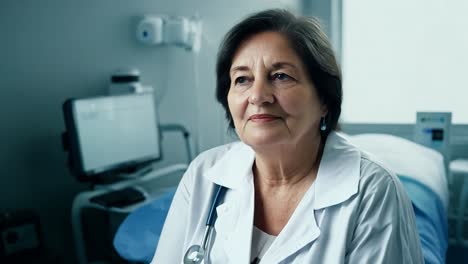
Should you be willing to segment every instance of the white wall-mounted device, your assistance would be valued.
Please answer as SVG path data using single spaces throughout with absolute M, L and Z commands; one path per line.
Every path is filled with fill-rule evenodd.
M 197 52 L 199 50 L 201 41 L 201 21 L 195 18 L 181 17 L 177 17 L 162 15 L 145 15 L 140 21 L 137 26 L 137 39 L 142 43 L 150 45 L 174 45 L 182 47 L 188 50 Z
M 163 28 L 164 20 L 162 17 L 154 16 L 146 16 L 138 23 L 137 30 L 137 39 L 141 42 L 147 44 L 154 45 L 163 44 Z
M 450 132 L 452 116 L 452 112 L 417 112 L 417 119 L 414 132 L 414 141 L 418 143 L 438 151 L 444 156 L 446 162 L 450 161 Z

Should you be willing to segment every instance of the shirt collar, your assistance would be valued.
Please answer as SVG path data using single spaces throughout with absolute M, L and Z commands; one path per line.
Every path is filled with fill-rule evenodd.
M 327 138 L 315 183 L 315 198 L 314 209 L 319 209 L 338 204 L 345 201 L 358 192 L 359 181 L 360 177 L 360 163 L 361 155 L 359 150 L 350 143 L 339 133 L 332 131 Z M 251 147 L 241 142 L 237 142 L 225 153 L 215 165 L 206 171 L 205 176 L 214 183 L 224 186 L 230 189 L 237 189 L 246 186 L 252 182 L 252 167 L 255 157 L 255 153 Z

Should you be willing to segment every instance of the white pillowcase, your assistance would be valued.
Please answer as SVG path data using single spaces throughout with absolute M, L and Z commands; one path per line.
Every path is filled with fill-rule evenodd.
M 371 154 L 379 160 L 390 169 L 394 171 L 396 174 L 410 177 L 420 182 L 430 188 L 439 196 L 447 210 L 449 200 L 448 187 L 443 157 L 439 152 L 400 137 L 386 134 L 360 134 L 358 135 L 348 135 L 349 140 L 360 149 Z

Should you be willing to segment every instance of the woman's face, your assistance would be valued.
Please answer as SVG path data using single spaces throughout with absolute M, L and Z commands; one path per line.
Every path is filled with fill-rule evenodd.
M 277 144 L 300 144 L 302 140 L 310 137 L 315 138 L 320 138 L 319 124 L 321 117 L 326 115 L 326 107 L 321 104 L 313 84 L 306 73 L 304 65 L 295 52 L 289 45 L 287 38 L 276 32 L 264 32 L 255 35 L 242 43 L 235 54 L 230 70 L 231 85 L 228 95 L 228 103 L 237 133 L 242 141 L 253 147 L 271 146 Z

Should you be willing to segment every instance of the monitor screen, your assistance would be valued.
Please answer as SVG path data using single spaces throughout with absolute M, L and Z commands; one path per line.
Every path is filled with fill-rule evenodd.
M 70 154 L 75 165 L 75 169 L 82 176 L 90 176 L 110 171 L 140 164 L 159 159 L 161 155 L 160 140 L 157 117 L 152 93 L 140 94 L 123 95 L 69 100 L 64 104 L 64 112 L 70 143 Z

